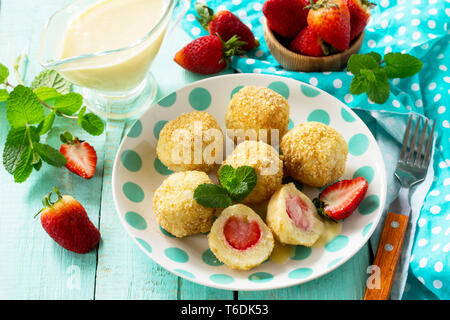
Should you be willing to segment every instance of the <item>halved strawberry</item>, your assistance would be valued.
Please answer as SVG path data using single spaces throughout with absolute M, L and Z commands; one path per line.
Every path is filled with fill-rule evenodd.
M 77 137 L 73 138 L 71 134 L 66 130 L 60 137 L 63 143 L 60 147 L 60 151 L 64 156 L 67 159 L 66 168 L 72 172 L 86 179 L 91 179 L 94 175 L 97 162 L 97 155 L 95 149 L 88 143 L 78 139 Z
M 326 188 L 320 193 L 319 197 L 314 199 L 313 202 L 318 209 L 318 213 L 325 217 L 330 218 L 333 220 L 340 220 L 349 217 L 357 208 L 361 202 L 363 200 L 368 189 L 368 183 L 364 177 L 358 177 L 351 180 L 342 180 L 334 183 Z
M 259 226 L 256 221 L 249 220 L 239 217 L 233 216 L 228 219 L 225 223 L 223 230 L 226 239 L 229 244 L 234 248 L 240 250 L 244 250 L 249 248 L 256 244 L 259 240 L 261 236 L 261 231 Z

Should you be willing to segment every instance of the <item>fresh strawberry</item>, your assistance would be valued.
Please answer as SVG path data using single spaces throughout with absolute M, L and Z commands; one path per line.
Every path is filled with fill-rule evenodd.
M 64 156 L 67 159 L 66 168 L 72 172 L 86 179 L 90 179 L 94 176 L 97 162 L 97 155 L 95 149 L 88 143 L 78 139 L 77 137 L 73 138 L 69 132 L 65 131 L 61 136 L 61 140 L 63 143 L 60 147 L 60 151 Z
M 318 0 L 316 3 L 308 5 L 309 10 L 307 19 L 307 23 L 318 36 L 338 50 L 343 51 L 349 47 L 350 41 L 350 15 L 346 0 Z
M 243 23 L 239 18 L 230 11 L 224 10 L 218 12 L 214 15 L 214 11 L 203 3 L 197 2 L 195 6 L 197 12 L 199 16 L 198 20 L 205 30 L 209 31 L 210 35 L 218 35 L 222 40 L 226 42 L 234 36 L 238 37 L 240 41 L 247 42 L 242 47 L 243 50 L 248 51 L 253 49 L 259 46 L 259 41 L 255 39 L 254 35 L 248 26 Z
M 175 54 L 174 61 L 177 63 L 183 68 L 196 73 L 203 74 L 212 74 L 220 72 L 228 65 L 232 55 L 241 54 L 245 52 L 240 48 L 246 43 L 238 40 L 237 36 L 234 36 L 224 43 L 218 35 L 207 35 L 194 40 Z
M 96 247 L 100 239 L 100 232 L 89 219 L 88 215 L 82 205 L 71 196 L 67 195 L 62 196 L 57 188 L 53 188 L 58 197 L 56 202 L 51 202 L 51 192 L 43 198 L 43 203 L 45 207 L 39 211 L 41 223 L 45 231 L 49 234 L 51 238 L 65 249 L 78 253 L 88 253 Z
M 364 29 L 368 22 L 370 18 L 371 13 L 371 9 L 375 4 L 367 0 L 347 0 L 347 5 L 349 9 L 350 14 L 351 28 L 350 40 L 352 40 L 358 36 Z
M 317 208 L 319 213 L 320 214 L 333 220 L 340 220 L 349 217 L 356 209 L 364 198 L 368 188 L 368 183 L 364 177 L 358 177 L 351 180 L 344 180 L 336 182 L 326 188 L 320 193 L 319 197 L 314 199 L 313 201 Z
M 267 0 L 263 6 L 263 13 L 267 21 L 268 27 L 273 31 L 279 35 L 286 38 L 293 38 L 300 30 L 306 26 L 307 20 L 308 10 L 304 8 L 311 2 L 308 0 Z
M 289 48 L 293 51 L 299 53 L 303 55 L 312 56 L 318 57 L 323 56 L 328 53 L 321 38 L 319 38 L 311 28 L 311 27 L 307 26 L 301 30 L 295 38 L 290 42 Z

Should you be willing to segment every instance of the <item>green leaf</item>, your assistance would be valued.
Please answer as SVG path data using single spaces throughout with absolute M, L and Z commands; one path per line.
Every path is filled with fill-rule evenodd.
M 232 166 L 228 165 L 223 165 L 219 173 L 219 179 L 220 183 L 223 187 L 229 191 L 230 190 L 234 187 L 235 187 L 237 183 L 236 178 L 236 174 L 235 170 Z
M 353 74 L 355 75 L 359 75 L 361 70 L 364 69 L 372 70 L 378 68 L 379 65 L 373 56 L 369 55 L 361 54 L 353 54 L 348 61 L 347 65 L 347 69 Z
M 56 167 L 60 167 L 64 166 L 67 162 L 67 159 L 60 152 L 49 145 L 46 144 L 36 143 L 35 142 L 34 147 L 36 151 L 42 159 L 44 161 L 51 165 Z
M 367 94 L 370 100 L 374 102 L 379 104 L 383 104 L 388 98 L 390 93 L 390 88 L 387 75 L 382 68 L 373 72 L 374 78 L 376 80 L 369 80 L 367 87 Z
M 57 71 L 48 69 L 43 71 L 37 76 L 35 78 L 32 83 L 32 88 L 35 89 L 42 87 L 52 88 L 56 89 L 59 93 L 63 94 L 67 94 L 71 91 L 72 85 L 69 81 L 65 80 Z
M 84 107 L 86 106 L 82 107 L 78 113 L 78 125 L 81 126 L 81 123 L 84 115 L 86 111 L 86 107 Z
M 9 71 L 7 67 L 2 64 L 0 64 L 0 84 L 5 82 L 9 75 Z
M 422 69 L 423 63 L 417 58 L 413 56 L 408 54 L 396 53 L 389 53 L 384 56 L 384 61 L 386 65 L 384 68 L 388 78 L 403 78 L 411 76 L 417 73 Z
M 5 89 L 0 89 L 0 102 L 4 102 L 5 101 L 9 98 L 9 94 L 7 90 Z
M 3 164 L 7 172 L 13 174 L 16 169 L 19 162 L 22 154 L 29 146 L 26 128 L 22 127 L 20 128 L 11 128 L 8 134 L 3 152 Z
M 198 186 L 194 192 L 193 198 L 201 205 L 206 207 L 215 208 L 225 208 L 232 205 L 232 201 L 228 195 L 228 193 L 226 189 L 220 186 L 213 184 L 205 183 Z
M 367 80 L 365 76 L 360 74 L 360 75 L 355 76 L 352 80 L 350 86 L 350 93 L 354 95 L 359 95 L 367 91 Z
M 50 130 L 53 125 L 55 118 L 55 111 L 51 111 L 39 124 L 38 127 L 38 131 L 40 135 L 44 135 L 45 134 Z
M 30 175 L 33 169 L 32 160 L 33 156 L 32 155 L 32 150 L 29 146 L 25 148 L 25 149 L 21 154 L 18 162 L 13 174 L 14 176 L 14 181 L 17 183 L 21 183 L 25 181 Z
M 84 114 L 81 118 L 80 122 L 81 127 L 87 132 L 92 135 L 97 136 L 102 134 L 104 130 L 104 124 L 100 117 L 92 113 L 87 113 L 89 114 Z
M 72 115 L 76 113 L 81 107 L 83 102 L 83 98 L 80 94 L 72 92 L 69 93 L 58 97 L 57 97 L 55 101 L 54 108 L 58 111 L 67 115 Z
M 236 177 L 238 181 L 239 182 L 243 182 L 247 184 L 248 186 L 249 191 L 252 191 L 255 186 L 256 186 L 257 180 L 257 176 L 255 171 L 253 167 L 247 166 L 241 166 L 236 169 Z
M 39 171 L 41 169 L 42 165 L 42 160 L 40 159 L 37 163 L 33 164 L 33 168 L 37 171 Z
M 8 133 L 3 152 L 3 164 L 7 172 L 14 174 L 19 162 L 23 152 L 27 149 L 30 145 L 27 128 L 25 127 L 21 127 L 19 128 L 11 128 Z M 31 140 L 34 144 L 34 142 L 39 142 L 40 138 L 35 127 L 29 127 L 28 129 L 30 133 Z
M 34 90 L 34 91 L 38 98 L 39 99 L 43 101 L 47 101 L 58 97 L 61 96 L 61 92 L 60 94 L 56 89 L 52 88 L 44 87 L 40 87 Z
M 24 126 L 27 124 L 36 124 L 42 121 L 45 117 L 43 108 L 38 99 L 36 95 L 30 88 L 19 85 L 11 92 L 6 104 L 6 111 L 8 120 L 11 126 L 12 127 L 16 128 Z
M 371 52 L 364 54 L 372 57 L 373 57 L 377 63 L 380 63 L 382 59 L 382 56 L 379 54 L 375 52 Z

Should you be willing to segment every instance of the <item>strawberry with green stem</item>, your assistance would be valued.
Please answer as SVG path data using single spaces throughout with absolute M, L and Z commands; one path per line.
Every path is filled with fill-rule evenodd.
M 204 74 L 206 75 L 218 73 L 228 66 L 232 56 L 236 55 L 240 55 L 244 53 L 242 46 L 246 44 L 245 42 L 239 40 L 237 36 L 233 36 L 228 41 L 223 41 L 219 35 L 207 35 L 194 40 L 188 44 L 175 54 L 174 61 L 185 69 L 195 73 Z
M 338 50 L 343 51 L 349 48 L 350 40 L 350 34 L 351 30 L 349 9 L 345 0 L 318 0 L 316 3 L 312 0 L 310 4 L 305 7 L 309 9 L 307 19 L 307 23 L 316 34 L 322 39 Z
M 94 249 L 98 245 L 101 236 L 99 231 L 90 220 L 83 206 L 71 196 L 67 195 L 62 196 L 57 188 L 52 189 L 58 197 L 54 203 L 51 199 L 52 192 L 43 197 L 43 204 L 44 208 L 39 211 L 35 216 L 40 214 L 40 218 L 42 226 L 52 239 L 64 248 L 73 252 L 82 254 L 87 253 Z
M 216 13 L 209 7 L 202 3 L 198 2 L 194 5 L 199 16 L 197 19 L 204 29 L 209 31 L 210 35 L 218 35 L 225 42 L 229 40 L 234 36 L 235 36 L 245 43 L 242 47 L 243 50 L 248 51 L 254 49 L 259 46 L 259 41 L 255 39 L 254 35 L 248 26 L 243 23 L 238 17 L 228 10 L 222 10 Z
M 314 198 L 313 202 L 317 208 L 318 213 L 322 216 L 335 221 L 344 219 L 350 216 L 357 208 L 366 195 L 368 188 L 368 183 L 366 179 L 362 177 L 358 177 L 350 180 L 343 180 L 336 182 L 322 190 L 318 198 Z
M 350 36 L 350 40 L 355 39 L 364 29 L 368 22 L 370 18 L 371 13 L 371 9 L 376 5 L 368 0 L 347 0 L 347 5 L 349 9 L 350 15 L 351 32 Z
M 307 25 L 308 9 L 305 7 L 309 4 L 309 0 L 267 0 L 264 4 L 262 10 L 267 22 L 269 29 L 284 38 L 292 38 L 303 28 Z
M 65 131 L 60 137 L 62 144 L 59 150 L 67 160 L 65 165 L 68 170 L 86 179 L 90 179 L 94 176 L 97 162 L 97 155 L 95 149 L 88 143 L 82 140 L 79 140 L 78 137 L 73 138 L 69 131 Z

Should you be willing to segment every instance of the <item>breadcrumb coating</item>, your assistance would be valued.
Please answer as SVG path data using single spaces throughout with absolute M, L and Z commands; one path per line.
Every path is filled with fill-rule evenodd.
M 287 101 L 283 96 L 272 90 L 264 87 L 246 86 L 233 95 L 226 114 L 225 120 L 227 129 L 240 130 L 244 130 L 252 129 L 256 131 L 256 140 L 261 140 L 271 144 L 271 135 L 273 129 L 278 129 L 278 140 L 288 131 L 289 117 L 289 105 Z M 267 137 L 258 130 L 265 129 L 267 133 Z M 255 140 L 250 137 L 247 140 Z M 227 131 L 228 135 L 231 132 Z
M 206 173 L 198 171 L 186 171 L 174 173 L 167 177 L 154 193 L 153 200 L 153 210 L 157 221 L 162 228 L 177 237 L 182 237 L 199 233 L 204 233 L 209 231 L 212 224 L 214 213 L 214 208 L 207 208 L 197 203 L 193 198 L 193 194 L 198 185 L 205 183 L 213 183 Z
M 173 171 L 198 170 L 208 172 L 215 168 L 223 160 L 223 134 L 219 125 L 215 118 L 207 112 L 195 112 L 185 113 L 167 123 L 160 132 L 156 152 L 158 157 L 163 164 Z
M 249 204 L 254 204 L 262 202 L 269 199 L 272 194 L 281 186 L 283 174 L 283 162 L 280 158 L 278 152 L 271 146 L 261 141 L 244 141 L 238 145 L 235 149 L 225 160 L 219 169 L 219 173 L 222 165 L 230 165 L 234 168 L 237 168 L 241 166 L 250 166 L 254 168 L 257 176 L 257 183 L 252 192 L 241 202 Z
M 328 126 L 318 122 L 307 122 L 298 125 L 288 132 L 282 139 L 280 146 L 283 156 L 285 169 L 288 175 L 301 182 L 310 186 L 321 187 L 336 180 L 342 176 L 345 170 L 348 151 L 348 147 L 346 142 L 342 135 L 334 129 Z
M 236 204 L 225 209 L 215 221 L 208 236 L 208 243 L 211 250 L 219 260 L 231 268 L 241 270 L 248 270 L 259 265 L 269 257 L 274 247 L 274 239 L 271 231 L 257 213 L 247 206 L 242 204 Z M 243 217 L 249 220 L 256 221 L 261 231 L 260 239 L 255 245 L 245 250 L 239 250 L 232 247 L 227 241 L 223 231 L 226 221 L 232 216 Z

